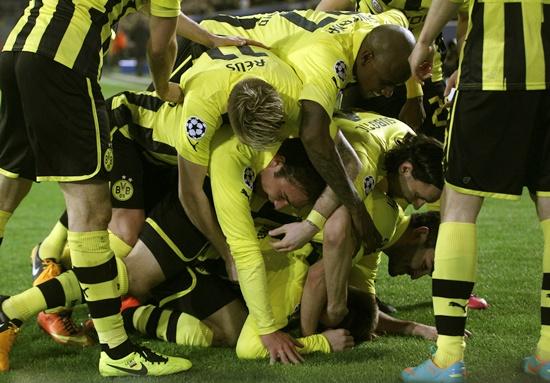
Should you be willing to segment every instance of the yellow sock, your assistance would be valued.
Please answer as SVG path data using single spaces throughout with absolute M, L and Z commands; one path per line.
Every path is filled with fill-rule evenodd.
M 120 296 L 118 288 L 118 276 L 116 260 L 110 247 L 108 232 L 106 230 L 91 232 L 68 232 L 68 240 L 71 253 L 71 261 L 85 298 L 101 344 L 107 345 L 111 349 L 117 347 L 126 341 L 127 337 L 120 313 Z
M 119 295 L 122 296 L 126 295 L 128 292 L 128 284 L 129 286 L 128 278 L 127 269 L 123 260 L 117 257 L 115 257 L 117 267 L 118 277 L 118 283 Z
M 435 254 L 435 267 L 432 280 L 433 298 L 433 303 L 436 325 L 439 335 L 437 343 L 438 349 L 433 358 L 435 364 L 442 368 L 446 368 L 459 360 L 463 360 L 465 347 L 464 336 L 467 314 L 467 302 L 473 288 L 477 270 L 476 225 L 471 223 L 447 222 L 440 225 Z
M 0 244 L 1 244 L 3 239 L 5 228 L 7 224 L 8 221 L 12 215 L 12 213 L 5 211 L 0 210 Z
M 162 340 L 176 343 L 180 345 L 205 347 L 209 347 L 212 344 L 213 334 L 212 330 L 198 319 L 186 313 L 163 309 L 150 305 L 137 307 L 133 312 L 132 321 L 133 328 L 142 333 Z
M 48 258 L 53 259 L 57 262 L 59 262 L 67 239 L 67 229 L 62 223 L 58 221 L 54 227 L 48 235 L 43 241 L 40 246 L 39 256 L 43 260 Z
M 9 319 L 17 319 L 24 322 L 41 311 L 46 309 L 47 307 L 46 301 L 42 292 L 38 287 L 33 287 L 19 294 L 12 296 L 3 302 L 2 309 Z
M 550 360 L 550 281 L 550 219 L 540 222 L 543 233 L 544 242 L 543 259 L 543 281 L 541 295 L 541 328 L 539 341 L 538 341 L 536 353 L 539 358 L 543 360 Z
M 123 258 L 127 256 L 130 252 L 132 250 L 132 246 L 129 245 L 125 242 L 119 237 L 115 234 L 109 230 L 109 238 L 110 246 L 114 253 L 117 258 Z

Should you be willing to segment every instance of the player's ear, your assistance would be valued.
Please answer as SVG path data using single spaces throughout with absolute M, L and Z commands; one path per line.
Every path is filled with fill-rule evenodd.
M 276 154 L 272 159 L 268 165 L 268 167 L 276 167 L 284 165 L 285 161 L 285 157 L 279 154 Z
M 399 164 L 399 173 L 404 175 L 408 175 L 412 174 L 413 167 L 412 163 L 408 161 L 404 161 L 400 166 Z

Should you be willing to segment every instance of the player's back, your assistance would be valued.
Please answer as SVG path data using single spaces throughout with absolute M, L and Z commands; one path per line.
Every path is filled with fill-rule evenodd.
M 340 111 L 333 120 L 333 125 L 336 125 L 343 133 L 360 157 L 368 158 L 368 161 L 377 164 L 382 162 L 386 152 L 396 147 L 401 139 L 408 134 L 414 134 L 414 132 L 410 127 L 399 120 L 374 113 L 367 112 L 345 113 Z
M 226 15 L 221 15 L 202 21 L 201 25 L 212 33 L 228 35 L 241 35 L 261 42 L 272 49 L 279 56 L 281 52 L 290 51 L 306 43 L 312 34 L 321 32 L 330 34 L 341 40 L 338 36 L 345 36 L 346 39 L 359 29 L 371 29 L 381 24 L 390 23 L 403 23 L 400 19 L 403 15 L 399 12 L 392 12 L 382 15 L 376 15 L 345 11 L 337 12 L 324 12 L 312 10 L 293 10 L 237 17 Z

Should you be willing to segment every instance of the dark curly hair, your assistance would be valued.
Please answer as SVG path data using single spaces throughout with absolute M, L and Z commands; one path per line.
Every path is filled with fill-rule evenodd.
M 398 144 L 395 148 L 387 152 L 384 162 L 384 166 L 388 174 L 397 174 L 400 165 L 408 160 L 413 166 L 412 175 L 414 178 L 442 189 L 444 182 L 442 161 L 444 153 L 442 144 L 437 140 L 422 134 L 416 135 L 408 133 Z

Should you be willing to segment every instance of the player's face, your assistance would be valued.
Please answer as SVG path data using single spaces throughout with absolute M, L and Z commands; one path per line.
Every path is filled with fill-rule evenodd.
M 275 173 L 281 169 L 283 165 L 281 163 L 274 166 L 269 166 L 260 173 L 262 189 L 269 201 L 273 203 L 274 207 L 278 210 L 288 206 L 296 208 L 301 208 L 305 206 L 309 203 L 306 193 L 298 186 L 290 182 L 288 178 L 275 176 Z
M 363 97 L 368 98 L 375 96 L 380 96 L 391 97 L 395 88 L 396 83 L 389 78 L 382 67 L 374 58 L 369 58 L 366 62 L 357 64 L 357 78 Z
M 394 253 L 389 259 L 388 268 L 389 274 L 392 276 L 403 275 L 408 274 L 412 280 L 417 279 L 432 272 L 435 248 L 427 248 L 420 246 L 410 246 L 408 247 L 402 247 L 399 251 Z
M 400 166 L 398 176 L 398 190 L 395 190 L 390 193 L 394 197 L 404 198 L 407 202 L 413 205 L 415 209 L 418 209 L 426 203 L 436 202 L 440 197 L 442 190 L 433 185 L 423 182 L 413 177 L 412 172 L 412 165 L 408 162 L 406 162 Z

